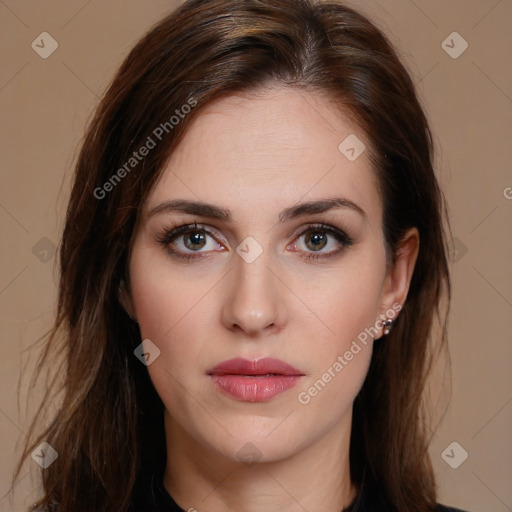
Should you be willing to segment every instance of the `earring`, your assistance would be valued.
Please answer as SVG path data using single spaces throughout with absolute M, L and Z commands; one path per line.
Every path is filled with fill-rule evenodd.
M 392 319 L 387 319 L 382 322 L 383 328 L 383 335 L 388 335 L 392 329 L 393 321 Z

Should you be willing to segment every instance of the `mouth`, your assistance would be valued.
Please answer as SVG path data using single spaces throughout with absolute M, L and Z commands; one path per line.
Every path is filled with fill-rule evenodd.
M 248 402 L 259 402 L 266 401 L 296 385 L 305 374 L 287 363 L 274 358 L 264 358 L 256 360 L 248 360 L 240 358 L 235 358 L 221 363 L 207 371 L 212 381 L 221 392 L 238 400 Z

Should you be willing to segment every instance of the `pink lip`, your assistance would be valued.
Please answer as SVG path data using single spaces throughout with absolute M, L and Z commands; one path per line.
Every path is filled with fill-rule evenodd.
M 296 385 L 300 378 L 304 376 L 302 372 L 282 361 L 274 358 L 264 358 L 252 361 L 241 358 L 235 358 L 221 363 L 206 372 L 221 391 L 241 401 L 256 402 L 268 400 L 278 394 L 287 390 Z

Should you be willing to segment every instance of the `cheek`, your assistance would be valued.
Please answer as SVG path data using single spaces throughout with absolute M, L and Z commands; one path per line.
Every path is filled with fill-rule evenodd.
M 343 419 L 347 417 L 352 407 L 353 403 L 365 380 L 371 360 L 372 350 L 372 344 L 357 348 L 358 353 L 353 355 L 351 360 L 347 361 L 341 353 L 340 359 L 334 358 L 313 378 L 298 392 L 297 401 L 303 428 L 315 432 L 320 438 L 328 432 Z M 323 418 L 320 423 L 319 418 Z
M 327 336 L 321 338 L 324 344 L 340 350 L 367 328 L 374 325 L 378 317 L 380 303 L 381 287 L 383 281 L 384 267 L 380 268 L 375 262 L 366 264 L 364 258 L 362 257 L 351 262 L 337 271 L 318 280 L 318 286 L 309 293 L 304 294 L 304 299 L 318 315 L 325 325 L 324 331 Z
M 155 254 L 154 249 L 134 250 L 130 266 L 130 281 L 133 303 L 142 338 L 151 340 L 160 349 L 162 357 L 160 361 L 165 360 L 166 367 L 174 370 L 175 362 L 194 359 L 195 344 L 198 332 L 203 332 L 207 325 L 212 325 L 212 311 L 208 306 L 207 296 L 210 285 L 202 281 L 193 285 L 178 268 L 165 262 L 165 257 Z
M 297 398 L 302 405 L 311 404 L 311 408 L 326 411 L 334 417 L 346 410 L 354 399 L 364 382 L 372 356 L 374 329 L 378 317 L 382 279 L 385 271 L 385 265 L 378 265 L 370 250 L 367 254 L 361 254 L 347 262 L 345 266 L 329 278 L 319 281 L 319 285 L 304 301 L 314 305 L 315 311 L 322 322 L 322 336 L 315 335 L 312 322 L 303 324 L 303 332 L 308 332 L 308 337 L 316 340 L 310 363 L 310 376 L 301 388 L 302 395 Z
M 142 336 L 157 339 L 171 333 L 192 308 L 199 303 L 205 292 L 203 287 L 191 286 L 184 277 L 184 274 L 176 264 L 169 261 L 163 249 L 152 247 L 147 241 L 143 240 L 135 244 L 130 263 L 130 284 L 132 292 L 132 300 Z
M 132 291 L 132 298 L 141 334 L 141 339 L 148 339 L 158 347 L 160 354 L 147 368 L 149 374 L 155 388 L 168 410 L 178 411 L 186 417 L 192 414 L 191 405 L 183 391 L 184 387 L 197 395 L 196 382 L 191 386 L 189 379 L 191 374 L 202 374 L 205 370 L 203 361 L 209 357 L 208 348 L 201 342 L 212 323 L 212 308 L 208 306 L 208 289 L 212 286 L 191 286 L 185 275 L 152 254 L 148 251 L 134 252 L 130 267 L 130 283 Z
M 372 334 L 368 329 L 375 324 L 378 300 L 378 287 L 370 280 L 366 283 L 346 280 L 343 285 L 330 286 L 328 292 L 324 289 L 324 299 L 320 304 L 324 322 L 330 328 L 326 336 L 315 336 L 316 342 L 310 358 L 309 376 L 297 393 L 297 401 L 304 414 L 307 422 L 316 422 L 315 418 L 323 417 L 323 428 L 327 431 L 345 415 L 352 405 L 365 380 L 371 360 L 373 347 Z M 305 330 L 309 330 L 310 337 L 314 336 L 310 326 L 304 325 Z

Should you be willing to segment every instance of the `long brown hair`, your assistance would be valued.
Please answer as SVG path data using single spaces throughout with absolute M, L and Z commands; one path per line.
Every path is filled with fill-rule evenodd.
M 37 412 L 15 478 L 24 461 L 41 441 L 47 441 L 60 455 L 42 474 L 43 495 L 37 503 L 38 510 L 53 510 L 52 503 L 62 512 L 126 511 L 137 475 L 164 465 L 163 405 L 151 383 L 146 369 L 132 354 L 141 341 L 137 324 L 125 313 L 118 300 L 119 285 L 126 276 L 130 245 L 141 206 L 160 176 L 168 158 L 193 121 L 207 104 L 236 92 L 256 90 L 269 85 L 284 85 L 326 95 L 357 122 L 370 142 L 369 154 L 384 207 L 383 230 L 388 253 L 393 261 L 405 231 L 415 225 L 421 234 L 419 252 L 407 299 L 390 335 L 375 344 L 369 373 L 355 401 L 350 452 L 351 478 L 360 483 L 364 467 L 370 467 L 395 509 L 422 512 L 435 509 L 436 487 L 428 452 L 430 437 L 424 395 L 427 379 L 435 357 L 446 343 L 446 300 L 451 295 L 447 258 L 444 201 L 433 170 L 433 140 L 412 80 L 386 37 L 366 17 L 336 1 L 290 0 L 190 0 L 165 18 L 147 33 L 127 56 L 106 92 L 86 132 L 76 166 L 60 253 L 60 280 L 57 316 L 39 361 L 37 375 L 46 365 L 61 369 L 50 389 L 62 398 L 52 422 L 41 431 L 36 431 Z M 143 157 L 137 152 L 143 146 L 152 146 Z

